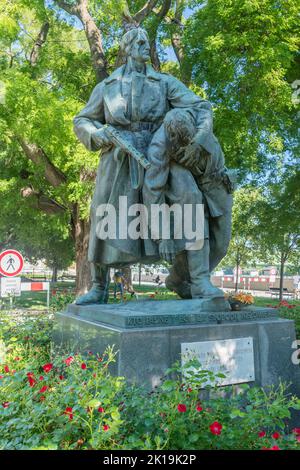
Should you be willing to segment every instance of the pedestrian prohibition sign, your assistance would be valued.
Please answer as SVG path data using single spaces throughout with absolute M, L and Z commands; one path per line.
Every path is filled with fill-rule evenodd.
M 24 261 L 22 256 L 18 251 L 14 250 L 10 249 L 12 250 L 7 250 L 1 253 L 0 256 L 0 274 L 7 277 L 13 277 L 19 275 L 22 270 L 24 265 Z

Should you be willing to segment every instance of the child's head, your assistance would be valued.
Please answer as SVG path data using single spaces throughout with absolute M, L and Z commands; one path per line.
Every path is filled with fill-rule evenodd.
M 167 137 L 170 142 L 175 146 L 183 147 L 189 144 L 196 132 L 196 128 L 193 116 L 187 111 L 179 108 L 175 108 L 167 113 L 164 119 L 164 125 Z

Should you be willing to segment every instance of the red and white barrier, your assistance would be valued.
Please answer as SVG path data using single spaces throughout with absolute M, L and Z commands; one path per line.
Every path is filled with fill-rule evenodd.
M 21 278 L 14 277 L 10 278 L 5 277 L 1 277 L 0 282 L 1 286 L 0 297 L 10 297 L 11 305 L 13 296 L 19 297 L 21 294 L 21 292 L 30 292 L 47 291 L 47 306 L 49 309 L 50 301 L 50 282 L 21 282 Z
M 21 284 L 21 291 L 48 291 L 50 288 L 50 283 L 48 282 L 24 282 L 22 283 Z

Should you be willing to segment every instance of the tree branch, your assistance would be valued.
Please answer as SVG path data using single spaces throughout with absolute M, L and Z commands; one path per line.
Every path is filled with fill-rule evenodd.
M 159 0 L 148 0 L 140 10 L 134 15 L 133 16 L 134 21 L 139 24 L 141 24 L 148 15 L 150 14 L 157 4 Z
M 30 58 L 30 65 L 34 67 L 37 63 L 40 53 L 41 49 L 43 45 L 46 41 L 50 26 L 49 22 L 45 22 L 42 26 L 40 31 L 31 51 Z
M 83 25 L 87 40 L 89 44 L 93 68 L 96 76 L 97 81 L 101 81 L 108 76 L 107 69 L 107 63 L 103 46 L 102 35 L 88 9 L 88 0 L 78 0 L 75 5 L 70 5 L 64 1 L 58 0 L 56 2 L 58 6 L 65 10 L 69 14 L 77 16 Z
M 182 62 L 184 58 L 184 53 L 182 44 L 181 39 L 180 29 L 183 28 L 182 19 L 183 14 L 184 4 L 182 0 L 177 0 L 176 3 L 175 15 L 171 22 L 174 24 L 174 31 L 171 37 L 171 40 L 174 51 L 180 65 L 181 65 Z
M 157 34 L 158 29 L 161 23 L 169 12 L 172 2 L 172 0 L 164 0 L 163 4 L 162 4 L 161 8 L 157 14 L 157 17 L 154 31 L 152 37 L 150 41 L 150 48 L 151 60 L 153 65 L 156 70 L 160 70 L 160 65 L 161 67 L 159 56 L 158 56 L 156 44 Z
M 8 233 L 7 238 L 6 236 L 5 240 L 0 243 L 0 251 L 4 250 L 10 243 L 13 240 L 14 234 L 12 230 L 13 229 L 10 229 L 10 233 Z
M 39 191 L 34 190 L 32 186 L 31 186 L 21 189 L 21 196 L 24 198 L 32 198 L 34 208 L 38 209 L 48 214 L 56 214 L 60 213 L 65 212 L 66 208 L 51 198 Z
M 43 167 L 44 171 L 44 176 L 49 183 L 53 186 L 56 187 L 61 184 L 66 182 L 66 178 L 64 174 L 50 161 L 44 150 L 39 147 L 35 144 L 31 144 L 27 142 L 21 137 L 16 137 L 27 158 L 34 162 L 38 167 Z
M 189 85 L 191 78 L 191 67 L 189 61 L 185 60 L 185 53 L 184 46 L 182 42 L 182 31 L 184 27 L 182 22 L 185 3 L 184 0 L 176 0 L 176 8 L 174 18 L 169 22 L 173 24 L 173 32 L 171 32 L 171 41 L 173 48 L 175 54 L 180 66 L 181 76 L 181 80 L 187 85 Z

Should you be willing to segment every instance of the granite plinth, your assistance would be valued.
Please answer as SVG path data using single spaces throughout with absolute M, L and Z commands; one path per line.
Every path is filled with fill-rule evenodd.
M 293 351 L 292 344 L 295 339 L 294 321 L 279 318 L 275 309 L 249 307 L 237 312 L 230 311 L 226 302 L 211 303 L 199 300 L 145 301 L 131 302 L 127 304 L 78 306 L 72 304 L 63 312 L 56 314 L 56 323 L 53 336 L 54 352 L 62 348 L 69 354 L 79 352 L 84 354 L 88 351 L 102 354 L 108 346 L 114 346 L 118 353 L 116 362 L 112 365 L 111 372 L 116 375 L 125 376 L 128 382 L 142 384 L 150 388 L 156 386 L 161 380 L 167 368 L 173 365 L 181 356 L 181 344 L 186 343 L 245 338 L 253 338 L 253 349 L 255 377 L 252 383 L 263 387 L 284 381 L 292 384 L 291 391 L 300 395 L 300 380 L 299 367 L 293 364 L 291 358 Z M 223 306 L 222 310 L 217 311 L 218 306 Z
M 278 317 L 277 312 L 270 308 L 260 309 L 248 307 L 236 312 L 231 311 L 229 304 L 222 298 L 214 299 L 173 300 L 163 301 L 148 300 L 142 301 L 133 301 L 129 303 L 117 304 L 97 305 L 81 306 L 73 304 L 68 305 L 66 312 L 67 315 L 101 323 L 107 325 L 126 329 L 175 326 L 205 324 L 218 324 L 226 322 L 235 322 Z

